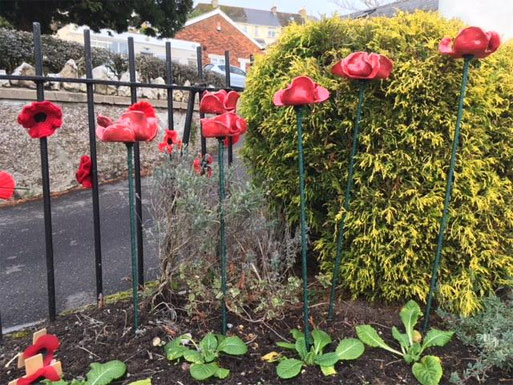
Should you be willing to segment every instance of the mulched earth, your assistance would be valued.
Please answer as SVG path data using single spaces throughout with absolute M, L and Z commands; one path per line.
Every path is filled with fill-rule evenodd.
M 200 384 L 189 376 L 187 364 L 167 361 L 161 347 L 155 347 L 152 342 L 156 336 L 166 343 L 174 336 L 190 332 L 196 340 L 209 331 L 219 332 L 221 319 L 216 315 L 202 320 L 192 319 L 180 313 L 174 322 L 171 311 L 163 309 L 151 312 L 142 309 L 141 320 L 142 332 L 135 338 L 131 326 L 131 302 L 118 302 L 101 309 L 91 308 L 59 317 L 57 321 L 48 325 L 49 332 L 57 335 L 61 340 L 61 347 L 56 356 L 62 362 L 65 380 L 86 374 L 91 362 L 103 362 L 115 359 L 123 360 L 128 366 L 128 376 L 115 384 L 127 384 L 133 381 L 151 377 L 153 385 L 177 385 Z M 301 305 L 290 309 L 284 319 L 265 323 L 249 321 L 229 313 L 229 322 L 233 325 L 228 334 L 237 334 L 248 343 L 249 349 L 248 355 L 240 357 L 223 356 L 220 360 L 220 365 L 231 370 L 231 376 L 225 381 L 218 380 L 204 381 L 203 384 L 254 385 L 288 384 L 309 385 L 315 384 L 380 385 L 418 384 L 411 373 L 411 367 L 397 357 L 383 350 L 368 348 L 359 360 L 337 363 L 337 376 L 324 377 L 318 367 L 307 367 L 299 377 L 285 381 L 277 378 L 274 364 L 262 361 L 261 357 L 270 351 L 281 351 L 274 345 L 284 337 L 289 338 L 289 329 L 302 327 Z M 393 344 L 390 327 L 400 325 L 399 312 L 400 306 L 375 305 L 362 301 L 342 301 L 338 306 L 335 320 L 331 324 L 326 321 L 326 304 L 314 306 L 311 310 L 311 324 L 329 333 L 335 342 L 345 337 L 356 337 L 354 326 L 368 322 L 378 329 L 386 341 Z M 427 353 L 440 356 L 444 367 L 444 376 L 441 383 L 448 384 L 450 372 L 461 371 L 475 358 L 475 353 L 455 339 L 444 348 L 433 348 Z M 4 384 L 24 374 L 16 368 L 16 361 L 5 367 L 17 352 L 21 351 L 30 343 L 32 329 L 29 333 L 19 333 L 15 336 L 6 336 L 0 350 L 0 383 Z M 513 384 L 513 373 L 491 372 L 486 384 Z M 433 324 L 443 328 L 435 316 Z M 334 343 L 324 351 L 334 350 Z

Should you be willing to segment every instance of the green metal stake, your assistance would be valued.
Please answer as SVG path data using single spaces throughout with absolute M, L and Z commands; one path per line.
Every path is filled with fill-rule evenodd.
M 222 299 L 221 303 L 222 307 L 222 334 L 225 335 L 227 330 L 227 315 L 226 300 L 225 300 L 227 288 L 227 271 L 226 248 L 225 232 L 224 211 L 225 188 L 224 171 L 224 149 L 223 138 L 219 138 L 218 162 L 219 164 L 219 205 L 220 227 L 220 243 L 219 247 L 221 263 L 221 279 Z
M 296 109 L 297 119 L 298 141 L 299 174 L 300 184 L 300 205 L 301 215 L 300 219 L 301 227 L 301 244 L 302 266 L 303 292 L 304 319 L 305 341 L 307 351 L 310 351 L 311 341 L 309 322 L 309 298 L 308 287 L 307 264 L 307 251 L 306 220 L 305 197 L 305 179 L 304 164 L 303 141 L 302 124 L 304 107 L 302 106 L 297 106 Z
M 423 331 L 425 332 L 429 325 L 429 321 L 433 297 L 437 282 L 437 278 L 442 251 L 445 231 L 447 223 L 447 217 L 453 183 L 453 178 L 456 161 L 457 150 L 459 145 L 459 140 L 464 103 L 465 93 L 468 81 L 469 66 L 470 62 L 473 58 L 473 55 L 466 55 L 464 58 L 464 68 L 460 94 L 458 112 L 453 142 L 450 164 L 450 168 L 448 173 L 446 190 L 443 213 L 440 224 L 436 254 L 432 272 L 432 276 L 425 314 L 425 318 L 423 326 Z
M 129 197 L 130 217 L 130 227 L 131 249 L 131 258 L 132 280 L 133 308 L 134 306 L 134 332 L 138 330 L 139 321 L 138 296 L 138 272 L 136 226 L 135 194 L 134 191 L 133 168 L 133 143 L 126 143 L 127 148 L 128 168 Z
M 357 150 L 359 130 L 364 94 L 367 82 L 363 80 L 359 82 L 359 96 L 353 134 L 352 147 L 350 156 L 348 177 L 345 194 L 344 205 L 344 213 L 339 225 L 339 230 L 337 239 L 336 254 L 336 259 L 333 274 L 328 315 L 328 320 L 332 320 L 334 311 L 334 306 L 336 291 L 337 281 L 339 273 L 341 260 L 342 249 L 344 238 L 344 227 L 345 221 L 349 207 L 350 197 L 353 182 L 354 166 L 354 160 Z

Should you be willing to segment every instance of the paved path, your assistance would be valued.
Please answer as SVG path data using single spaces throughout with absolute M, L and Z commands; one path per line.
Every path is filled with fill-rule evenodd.
M 7 331 L 16 326 L 33 322 L 47 317 L 46 261 L 45 256 L 43 205 L 41 200 L 13 207 L 0 209 L 0 309 L 3 327 Z M 91 193 L 88 189 L 52 199 L 52 211 L 57 310 L 59 312 L 96 301 L 92 204 Z M 127 181 L 100 187 L 100 210 L 102 242 L 104 289 L 105 295 L 130 288 L 130 253 L 128 197 Z M 152 279 L 157 276 L 158 264 L 155 242 L 149 234 L 145 231 L 145 261 L 146 279 Z M 143 219 L 145 228 L 151 229 L 151 219 L 146 206 L 149 180 L 143 180 Z

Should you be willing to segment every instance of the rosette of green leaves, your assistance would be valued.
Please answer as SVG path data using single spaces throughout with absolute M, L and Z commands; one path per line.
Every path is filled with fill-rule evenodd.
M 440 347 L 445 346 L 451 339 L 454 333 L 453 331 L 444 331 L 436 329 L 430 329 L 423 338 L 419 331 L 415 330 L 415 326 L 422 315 L 421 309 L 415 301 L 411 300 L 400 310 L 400 317 L 405 329 L 405 333 L 401 333 L 397 327 L 392 327 L 392 335 L 399 343 L 400 350 L 395 349 L 389 345 L 381 338 L 376 329 L 369 325 L 361 325 L 356 327 L 357 335 L 362 342 L 371 347 L 378 347 L 400 356 L 409 364 L 413 363 L 412 370 L 413 374 L 420 384 L 425 385 L 438 385 L 443 375 L 443 369 L 439 357 L 429 355 L 422 357 L 422 355 L 426 349 L 437 346 Z
M 185 334 L 169 342 L 164 348 L 167 359 L 172 360 L 176 360 L 183 359 L 191 364 L 189 370 L 192 377 L 197 380 L 205 380 L 211 377 L 216 377 L 220 379 L 224 379 L 228 377 L 230 373 L 229 369 L 220 367 L 217 360 L 221 352 L 231 355 L 243 355 L 247 353 L 247 347 L 243 340 L 236 336 L 227 337 L 222 335 L 212 333 L 208 333 L 198 344 L 192 338 L 190 334 Z
M 304 366 L 309 366 L 318 365 L 325 376 L 336 374 L 335 365 L 338 361 L 345 360 L 352 360 L 356 359 L 362 355 L 364 351 L 364 344 L 357 339 L 349 338 L 341 340 L 334 352 L 330 352 L 324 353 L 324 348 L 329 345 L 332 341 L 331 337 L 324 331 L 318 329 L 312 330 L 313 345 L 310 351 L 307 352 L 304 333 L 294 328 L 291 333 L 295 341 L 294 343 L 284 342 L 278 342 L 276 345 L 282 348 L 292 350 L 296 352 L 299 358 L 281 358 L 276 370 L 279 377 L 283 379 L 293 378 L 299 374 Z

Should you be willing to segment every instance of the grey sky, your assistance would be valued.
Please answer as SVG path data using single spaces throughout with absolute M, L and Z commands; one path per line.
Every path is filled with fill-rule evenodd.
M 297 13 L 301 8 L 305 7 L 309 15 L 318 16 L 325 14 L 330 15 L 337 10 L 341 13 L 345 13 L 338 7 L 329 0 L 219 0 L 219 5 L 228 5 L 259 9 L 268 9 L 270 10 L 273 5 L 277 5 L 278 11 Z M 210 3 L 210 0 L 195 0 L 193 4 L 202 3 Z

